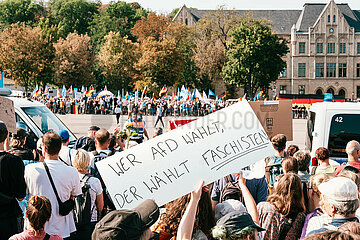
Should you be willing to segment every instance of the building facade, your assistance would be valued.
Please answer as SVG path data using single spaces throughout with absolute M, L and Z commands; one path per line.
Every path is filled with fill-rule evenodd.
M 337 4 L 332 0 L 327 4 L 321 4 L 305 3 L 302 10 L 251 10 L 252 14 L 254 18 L 266 18 L 272 22 L 272 27 L 276 34 L 288 40 L 289 44 L 289 52 L 284 58 L 287 64 L 283 72 L 280 74 L 276 84 L 276 89 L 278 94 L 316 94 L 333 93 L 335 95 L 341 95 L 348 99 L 355 99 L 360 98 L 360 11 L 351 9 L 348 4 Z M 200 18 L 211 12 L 207 10 L 190 10 L 184 5 L 175 16 L 174 21 L 191 26 L 197 22 Z M 235 12 L 240 15 L 246 14 L 249 10 L 240 10 Z

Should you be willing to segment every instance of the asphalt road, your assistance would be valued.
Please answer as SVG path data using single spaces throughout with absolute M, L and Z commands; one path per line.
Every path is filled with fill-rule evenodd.
M 57 115 L 69 128 L 77 137 L 87 135 L 87 131 L 88 127 L 92 125 L 96 125 L 102 128 L 105 128 L 111 131 L 117 126 L 116 121 L 115 115 L 77 115 L 70 114 L 66 115 Z M 304 149 L 305 147 L 306 120 L 302 119 L 293 119 L 293 141 L 287 143 L 292 144 L 299 145 L 300 149 Z M 154 125 L 157 117 L 149 116 L 142 116 L 146 124 L 146 128 L 151 138 L 154 135 L 155 131 Z M 169 121 L 175 118 L 173 117 L 166 117 L 163 118 L 165 126 L 164 129 L 169 129 Z M 120 119 L 120 125 L 123 126 L 128 116 L 122 115 Z M 157 126 L 161 126 L 159 123 Z M 192 118 L 191 116 L 187 118 Z

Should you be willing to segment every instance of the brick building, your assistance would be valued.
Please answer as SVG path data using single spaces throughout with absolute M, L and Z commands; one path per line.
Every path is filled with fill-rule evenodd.
M 323 94 L 327 92 L 337 95 L 343 95 L 349 99 L 353 99 L 360 98 L 360 10 L 352 10 L 348 4 L 337 4 L 332 0 L 327 4 L 305 3 L 302 10 L 242 10 L 233 11 L 235 14 L 244 15 L 249 11 L 251 11 L 254 18 L 265 18 L 271 21 L 273 26 L 275 33 L 289 41 L 289 52 L 284 58 L 287 63 L 287 67 L 280 75 L 277 81 L 277 93 L 284 94 L 294 93 L 295 94 Z M 215 10 L 193 10 L 183 6 L 175 16 L 174 21 L 186 24 L 187 26 L 191 26 L 204 16 Z

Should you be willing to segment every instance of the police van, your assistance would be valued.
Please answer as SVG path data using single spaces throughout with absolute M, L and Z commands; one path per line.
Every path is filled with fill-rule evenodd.
M 334 160 L 340 163 L 347 161 L 346 146 L 349 141 L 354 140 L 360 141 L 360 129 L 359 125 L 360 121 L 360 103 L 352 102 L 322 102 L 320 103 L 315 103 L 310 107 L 307 122 L 306 144 L 306 149 L 310 151 L 313 158 L 315 155 L 315 151 L 320 147 L 325 147 L 329 149 L 330 153 L 330 159 Z M 315 163 L 312 160 L 312 165 Z
M 15 114 L 16 120 L 16 125 L 25 129 L 29 132 L 28 144 L 31 145 L 27 147 L 35 148 L 36 141 L 45 133 L 51 130 L 57 132 L 60 130 L 68 130 L 70 135 L 69 146 L 73 146 L 77 138 L 74 135 L 57 116 L 52 113 L 45 105 L 39 102 L 33 100 L 29 100 L 25 98 L 11 97 L 11 91 L 7 89 L 0 89 L 0 95 L 9 99 L 13 101 L 14 105 Z

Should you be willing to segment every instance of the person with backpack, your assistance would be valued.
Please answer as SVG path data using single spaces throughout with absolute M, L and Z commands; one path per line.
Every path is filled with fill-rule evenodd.
M 286 136 L 283 134 L 278 134 L 271 138 L 271 140 L 272 144 L 275 151 L 275 155 L 266 158 L 265 161 L 266 165 L 265 172 L 265 176 L 270 192 L 271 192 L 274 186 L 275 181 L 276 177 L 282 174 L 283 172 L 281 164 L 285 156 L 286 141 Z
M 302 184 L 300 179 L 295 173 L 291 172 L 282 176 L 279 180 L 277 185 L 274 189 L 273 193 L 268 197 L 266 202 L 262 202 L 257 205 L 257 207 L 259 214 L 260 226 L 266 230 L 262 234 L 262 239 L 275 240 L 295 240 L 300 238 L 305 217 L 305 208 L 302 189 Z
M 86 151 L 82 149 L 78 149 L 72 161 L 73 165 L 77 170 L 79 174 L 82 191 L 81 195 L 75 197 L 74 218 L 77 230 L 77 238 L 82 240 L 86 240 L 91 239 L 91 235 L 98 220 L 98 213 L 102 212 L 104 204 L 103 195 L 103 191 L 100 180 L 94 177 L 89 174 L 89 170 L 90 156 Z
M 80 137 L 75 143 L 73 149 L 77 150 L 78 149 L 80 148 L 85 150 L 86 151 L 90 152 L 95 150 L 96 149 L 95 144 L 95 135 L 96 133 L 100 128 L 96 126 L 90 126 L 88 130 L 88 135 L 86 136 Z
M 45 223 L 50 219 L 52 208 L 50 201 L 46 197 L 42 196 L 34 195 L 29 199 L 28 204 L 26 210 L 26 216 L 29 222 L 29 229 L 26 230 L 19 234 L 17 234 L 9 238 L 9 240 L 42 240 L 40 239 L 49 240 L 62 240 L 63 238 L 58 235 L 51 235 L 45 232 L 44 227 L 45 229 Z
M 114 149 L 112 150 L 109 149 L 110 141 L 110 133 L 105 129 L 101 129 L 96 132 L 95 137 L 95 142 L 96 150 L 89 153 L 90 157 L 90 174 L 100 180 L 103 189 L 104 195 L 104 206 L 102 216 L 109 212 L 110 211 L 115 210 L 115 207 L 107 193 L 106 187 L 98 170 L 95 164 L 97 162 L 101 161 L 106 158 L 115 154 L 116 153 Z

